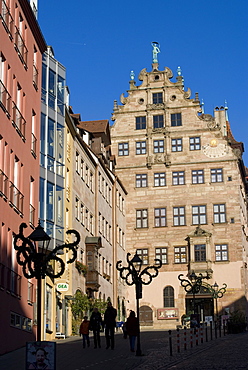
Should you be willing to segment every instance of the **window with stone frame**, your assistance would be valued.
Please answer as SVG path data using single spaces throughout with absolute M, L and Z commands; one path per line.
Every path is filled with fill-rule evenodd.
M 177 263 L 186 263 L 187 261 L 186 246 L 178 246 L 174 248 L 174 262 Z
M 142 187 L 146 187 L 148 186 L 147 181 L 147 174 L 136 174 L 136 187 L 138 188 Z
M 164 116 L 162 115 L 154 115 L 153 118 L 153 127 L 154 129 L 159 128 L 163 128 L 164 126 Z
M 215 247 L 215 261 L 217 262 L 224 261 L 228 261 L 228 245 L 226 244 L 216 244 Z
M 182 138 L 174 138 L 176 139 L 172 139 L 171 142 L 171 148 L 172 152 L 181 152 L 183 148 L 182 143 Z
M 174 307 L 175 303 L 174 302 L 174 288 L 172 286 L 168 286 L 163 289 L 163 295 L 164 307 Z
M 163 96 L 162 92 L 157 92 L 159 93 L 154 93 L 152 94 L 153 100 L 153 104 L 162 104 L 163 102 Z
M 161 173 L 154 173 L 154 185 L 155 187 L 159 187 L 166 186 L 166 176 L 165 172 Z
M 190 137 L 189 139 L 190 149 L 191 151 L 196 150 L 200 150 L 201 148 L 201 141 L 200 137 Z
M 217 168 L 209 170 L 211 171 L 211 181 L 212 183 L 219 182 L 223 182 L 223 169 L 221 168 Z
M 136 130 L 146 129 L 146 116 L 139 116 L 141 117 L 136 117 Z
M 185 172 L 183 171 L 174 171 L 176 172 L 172 172 L 172 184 L 175 185 L 184 185 L 185 183 Z
M 166 221 L 166 208 L 155 208 L 154 211 L 154 226 L 157 227 L 163 227 L 167 226 Z
M 168 259 L 167 248 L 163 247 L 159 247 L 161 248 L 155 248 L 155 258 L 161 260 L 162 264 L 166 264 L 168 263 Z
M 164 140 L 154 140 L 153 143 L 154 153 L 164 153 Z
M 206 261 L 206 245 L 204 244 L 195 244 L 194 246 L 194 250 L 195 262 L 201 262 Z
M 203 184 L 204 182 L 204 170 L 192 170 L 192 184 Z
M 186 221 L 185 208 L 184 206 L 180 206 L 178 207 L 173 207 L 173 225 L 176 226 L 184 226 L 186 225 Z
M 182 120 L 181 113 L 175 113 L 171 114 L 171 126 L 182 126 Z
M 136 144 L 136 154 L 139 155 L 146 154 L 146 141 L 137 141 Z
M 226 209 L 225 204 L 215 204 L 213 205 L 214 219 L 214 223 L 225 223 L 226 221 Z
M 143 248 L 141 249 L 137 249 L 136 252 L 138 256 L 139 256 L 142 261 L 143 266 L 144 265 L 148 265 L 149 261 L 148 249 Z
M 123 142 L 125 143 L 119 143 L 118 146 L 118 155 L 121 156 L 128 156 L 129 154 L 129 143 L 127 142 Z
M 194 225 L 207 224 L 207 216 L 206 212 L 207 208 L 206 205 L 194 205 L 196 206 L 192 206 L 192 224 Z
M 146 209 L 139 209 L 137 210 L 136 211 L 136 228 L 147 228 L 148 226 L 148 210 Z

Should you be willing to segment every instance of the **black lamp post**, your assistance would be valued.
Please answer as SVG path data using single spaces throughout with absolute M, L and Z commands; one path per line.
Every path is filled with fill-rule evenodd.
M 147 285 L 151 283 L 152 279 L 158 275 L 158 270 L 162 265 L 162 261 L 159 259 L 154 259 L 155 263 L 154 265 L 145 267 L 141 272 L 142 265 L 142 261 L 136 252 L 135 256 L 130 260 L 131 253 L 127 253 L 127 259 L 128 267 L 122 267 L 122 261 L 117 261 L 116 267 L 119 272 L 120 270 L 120 275 L 122 279 L 124 279 L 128 286 L 135 284 L 136 290 L 137 317 L 138 321 L 138 326 L 137 345 L 136 356 L 140 356 L 142 355 L 140 343 L 140 332 L 139 303 L 139 299 L 142 298 L 142 284 Z
M 184 289 L 186 293 L 189 293 L 193 295 L 193 313 L 196 314 L 195 309 L 195 294 L 199 293 L 199 292 L 201 288 L 203 279 L 208 279 L 210 278 L 208 274 L 205 276 L 204 277 L 201 273 L 197 275 L 196 275 L 194 271 L 189 275 L 189 280 L 181 277 L 183 277 L 183 274 L 180 274 L 178 277 L 181 283 L 181 285 Z
M 226 283 L 223 283 L 223 287 L 219 289 L 219 286 L 215 281 L 214 285 L 208 285 L 209 291 L 211 292 L 212 296 L 215 300 L 215 302 L 216 310 L 215 308 L 216 314 L 216 319 L 218 322 L 218 301 L 217 303 L 218 298 L 222 298 L 226 291 L 227 285 Z
M 42 297 L 42 279 L 44 279 L 46 275 L 52 278 L 58 278 L 65 272 L 65 262 L 57 254 L 63 254 L 64 247 L 72 251 L 72 256 L 66 263 L 73 263 L 77 256 L 77 246 L 80 241 L 80 234 L 75 230 L 68 230 L 66 234 L 74 234 L 76 238 L 74 242 L 55 247 L 52 251 L 48 250 L 49 243 L 51 239 L 46 233 L 40 223 L 31 234 L 27 237 L 24 236 L 23 231 L 28 226 L 24 223 L 22 223 L 19 228 L 19 234 L 16 235 L 14 239 L 14 247 L 17 252 L 17 263 L 22 266 L 23 274 L 27 279 L 33 278 L 37 278 L 37 341 L 41 341 L 41 337 Z M 53 269 L 51 265 L 52 261 L 56 265 L 56 269 Z

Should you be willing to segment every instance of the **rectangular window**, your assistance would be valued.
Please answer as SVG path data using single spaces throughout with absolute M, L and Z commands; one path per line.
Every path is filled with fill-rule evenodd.
M 79 165 L 79 159 L 80 157 L 78 152 L 76 150 L 76 171 L 79 175 L 80 172 Z
M 220 245 L 215 245 L 215 260 L 218 261 L 228 261 L 228 245 L 226 244 L 218 244 Z
M 153 141 L 154 147 L 154 153 L 163 153 L 164 151 L 164 140 L 155 140 Z
M 52 311 L 52 287 L 48 285 L 46 285 L 46 300 L 45 304 L 46 316 L 46 329 L 51 330 L 52 328 L 52 320 L 53 316 Z
M 225 204 L 214 204 L 214 223 L 225 223 L 226 221 L 226 213 Z
M 185 183 L 185 175 L 184 171 L 177 171 L 172 173 L 172 184 L 175 185 L 184 185 Z
M 146 141 L 139 141 L 137 142 L 136 143 L 136 154 L 138 155 L 142 154 L 146 154 Z
M 156 259 L 160 259 L 162 262 L 162 264 L 166 264 L 168 263 L 167 252 L 167 248 L 156 248 L 155 251 L 155 257 Z
M 178 139 L 173 139 L 171 140 L 171 144 L 172 152 L 177 152 L 182 151 L 182 138 L 176 138 Z
M 199 245 L 194 245 L 195 258 L 195 262 L 199 262 L 206 261 L 206 245 L 204 244 L 197 244 Z
M 129 146 L 128 142 L 124 142 L 126 143 L 119 143 L 118 146 L 118 155 L 121 156 L 128 156 L 129 154 Z
M 146 116 L 142 116 L 140 117 L 136 117 L 136 130 L 146 129 Z
M 204 183 L 204 170 L 192 170 L 192 184 L 200 184 Z
M 155 227 L 165 227 L 166 225 L 166 208 L 155 208 L 154 211 L 154 223 Z
M 207 223 L 206 206 L 204 205 L 201 205 L 197 206 L 192 206 L 192 224 L 194 225 L 205 224 Z
M 221 168 L 217 168 L 215 169 L 211 169 L 211 181 L 212 183 L 217 182 L 223 182 L 223 169 Z
M 173 113 L 175 114 L 171 114 L 171 126 L 182 126 L 182 122 L 181 113 Z
M 49 73 L 48 88 L 48 105 L 53 109 L 55 109 L 55 104 L 56 86 L 56 74 L 53 70 L 49 69 Z
M 164 127 L 164 119 L 163 115 L 155 115 L 157 116 L 153 116 L 153 128 L 156 129 L 156 128 L 160 128 Z
M 147 187 L 147 174 L 136 174 L 136 187 L 138 188 L 143 187 Z
M 136 210 L 136 228 L 147 228 L 148 226 L 148 210 L 146 209 L 138 209 L 140 210 Z
M 152 94 L 153 98 L 153 104 L 162 104 L 163 102 L 163 97 L 162 92 L 158 92 L 160 93 L 154 93 Z
M 54 184 L 47 182 L 47 212 L 46 219 L 50 221 L 54 221 Z
M 136 251 L 137 255 L 141 258 L 143 264 L 146 265 L 147 265 L 149 261 L 148 258 L 148 249 L 137 249 Z
M 190 137 L 189 140 L 190 145 L 190 149 L 191 151 L 194 150 L 200 150 L 201 148 L 201 144 L 200 137 Z
M 166 174 L 164 173 L 154 173 L 154 186 L 157 187 L 166 186 Z
M 183 207 L 173 207 L 173 225 L 176 226 L 182 226 L 186 225 L 185 214 L 185 207 L 181 206 Z
M 186 252 L 186 248 L 185 246 L 181 246 L 179 247 L 175 247 L 174 250 L 174 262 L 177 263 L 186 263 L 187 261 Z

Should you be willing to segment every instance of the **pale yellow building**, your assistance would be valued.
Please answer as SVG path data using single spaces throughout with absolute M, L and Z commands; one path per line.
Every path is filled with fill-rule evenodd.
M 217 314 L 230 313 L 239 308 L 247 314 L 247 186 L 245 182 L 245 168 L 242 160 L 243 144 L 236 141 L 232 136 L 227 115 L 227 107 L 215 108 L 214 116 L 204 113 L 197 94 L 192 99 L 190 89 L 185 90 L 180 67 L 174 80 L 172 71 L 168 68 L 160 71 L 154 59 L 150 73 L 144 68 L 139 75 L 140 84 L 136 85 L 133 72 L 131 73 L 130 86 L 126 98 L 122 93 L 120 106 L 115 100 L 111 130 L 112 150 L 116 158 L 116 173 L 123 183 L 128 193 L 126 204 L 126 250 L 133 254 L 137 252 L 142 259 L 145 266 L 154 264 L 154 258 L 160 258 L 163 264 L 158 276 L 148 285 L 143 287 L 143 296 L 140 302 L 140 317 L 142 325 L 151 325 L 155 327 L 174 328 L 181 323 L 181 315 L 193 313 L 193 296 L 186 293 L 178 278 L 180 273 L 187 280 L 191 273 L 208 275 L 209 279 L 204 281 L 202 289 L 195 299 L 195 310 L 203 320 L 216 314 L 215 303 L 207 284 L 213 285 L 216 281 L 220 288 L 227 283 L 227 288 L 223 298 L 217 300 Z M 126 296 L 128 309 L 135 309 L 134 287 L 129 287 Z

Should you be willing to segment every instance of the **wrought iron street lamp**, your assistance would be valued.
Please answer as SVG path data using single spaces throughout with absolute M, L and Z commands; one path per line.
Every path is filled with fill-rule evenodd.
M 216 310 L 215 308 L 216 314 L 216 319 L 218 322 L 218 301 L 217 303 L 218 298 L 222 298 L 226 291 L 227 285 L 226 283 L 223 283 L 223 287 L 219 289 L 219 285 L 215 282 L 212 286 L 208 284 L 209 291 L 211 292 L 212 296 L 215 300 L 215 302 Z
M 193 295 L 193 313 L 196 314 L 195 309 L 195 295 L 200 292 L 200 291 L 202 284 L 203 279 L 208 279 L 210 278 L 208 274 L 208 272 L 206 276 L 203 276 L 200 272 L 197 276 L 194 271 L 189 275 L 189 280 L 181 277 L 183 277 L 183 274 L 180 274 L 178 277 L 181 283 L 181 286 L 184 288 L 185 292 Z
M 122 279 L 124 279 L 128 286 L 135 284 L 136 290 L 137 317 L 138 321 L 138 326 L 137 345 L 136 356 L 141 356 L 142 354 L 140 343 L 140 329 L 139 306 L 139 299 L 142 298 L 142 285 L 149 285 L 152 281 L 158 274 L 158 270 L 162 265 L 162 261 L 159 259 L 154 259 L 155 264 L 151 266 L 148 266 L 141 270 L 142 266 L 142 261 L 137 252 L 131 260 L 130 258 L 131 254 L 127 252 L 127 259 L 128 267 L 122 267 L 122 261 L 117 261 L 116 267 L 119 272 L 120 270 L 120 275 Z
M 76 260 L 77 254 L 77 246 L 80 241 L 80 234 L 75 230 L 69 230 L 65 233 L 75 235 L 76 240 L 71 243 L 66 243 L 56 247 L 52 250 L 48 250 L 49 243 L 51 239 L 45 232 L 42 226 L 39 224 L 31 234 L 27 237 L 24 236 L 23 232 L 27 225 L 23 222 L 19 228 L 19 234 L 16 235 L 14 239 L 14 247 L 17 252 L 17 263 L 22 266 L 23 274 L 27 279 L 36 278 L 37 280 L 37 341 L 41 341 L 41 323 L 42 311 L 41 313 L 42 305 L 41 299 L 42 287 L 42 280 L 47 276 L 53 279 L 61 276 L 65 270 L 65 262 L 58 255 L 63 253 L 63 249 L 66 249 L 72 252 L 72 256 L 66 263 L 72 263 Z M 50 266 L 54 262 L 54 269 Z

